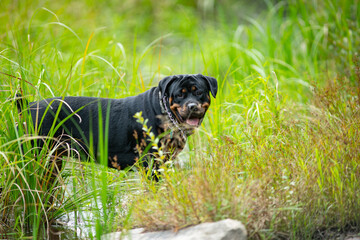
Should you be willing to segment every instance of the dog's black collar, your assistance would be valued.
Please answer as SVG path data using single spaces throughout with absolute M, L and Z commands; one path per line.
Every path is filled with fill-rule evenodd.
M 186 142 L 187 138 L 187 134 L 185 134 L 184 130 L 179 126 L 179 122 L 173 117 L 171 112 L 168 109 L 166 104 L 167 100 L 166 96 L 164 94 L 163 98 L 160 90 L 159 92 L 159 100 L 162 113 L 167 116 L 170 121 L 171 121 L 172 125 L 170 125 L 170 130 L 171 128 L 170 135 L 171 139 L 175 130 L 174 131 L 174 127 L 178 130 L 179 130 L 184 141 Z

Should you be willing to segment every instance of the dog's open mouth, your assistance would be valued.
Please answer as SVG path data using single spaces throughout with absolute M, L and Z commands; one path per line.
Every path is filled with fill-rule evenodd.
M 188 118 L 190 119 L 186 119 L 186 121 L 185 121 L 188 125 L 198 127 L 200 123 L 200 119 L 198 118 Z
M 193 127 L 200 127 L 198 126 L 202 123 L 201 122 L 202 117 L 196 116 L 194 116 L 191 114 L 187 116 L 186 117 L 181 115 L 177 110 L 176 112 L 177 116 L 181 123 L 185 123 L 190 126 Z

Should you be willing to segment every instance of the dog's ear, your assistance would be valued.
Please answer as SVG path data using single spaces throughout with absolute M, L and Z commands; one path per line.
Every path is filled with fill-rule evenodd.
M 165 96 L 169 86 L 171 85 L 171 83 L 177 79 L 177 76 L 175 75 L 173 76 L 168 76 L 164 78 L 159 82 L 158 86 L 159 90 L 161 93 L 161 97 L 164 97 Z
M 216 98 L 216 96 L 218 88 L 217 80 L 215 78 L 207 76 L 201 75 L 203 74 L 198 74 L 198 76 L 204 79 L 205 79 L 209 86 L 210 90 L 211 93 L 214 98 Z

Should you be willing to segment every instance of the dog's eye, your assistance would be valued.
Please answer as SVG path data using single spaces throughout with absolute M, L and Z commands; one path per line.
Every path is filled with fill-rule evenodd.
M 196 95 L 200 96 L 201 94 L 202 96 L 203 92 L 199 90 L 199 91 L 196 92 Z
M 178 95 L 177 93 L 175 97 L 180 98 L 181 98 L 185 95 L 182 93 L 178 93 Z

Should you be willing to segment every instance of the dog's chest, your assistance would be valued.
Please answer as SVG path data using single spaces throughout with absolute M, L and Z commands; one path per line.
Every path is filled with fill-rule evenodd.
M 181 132 L 179 131 L 171 131 L 170 133 L 161 139 L 161 146 L 165 155 L 165 159 L 167 160 L 171 159 L 176 158 L 179 153 L 184 149 L 186 142 L 186 138 L 183 138 L 183 136 Z

